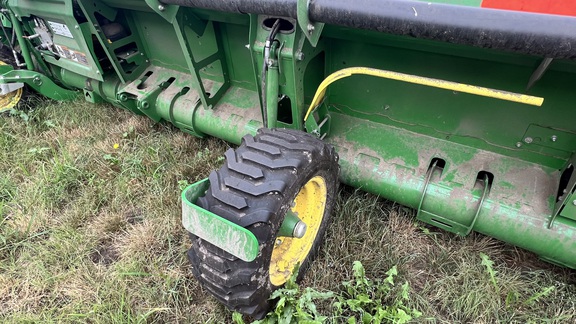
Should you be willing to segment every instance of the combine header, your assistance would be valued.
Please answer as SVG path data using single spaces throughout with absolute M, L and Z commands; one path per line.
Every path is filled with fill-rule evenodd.
M 436 0 L 432 1 L 381 0 L 5 0 L 0 2 L 4 64 L 0 65 L 0 110 L 15 107 L 25 86 L 56 100 L 84 99 L 93 103 L 106 102 L 160 122 L 167 122 L 197 137 L 214 136 L 239 145 L 236 150 L 229 150 L 223 167 L 183 192 L 183 223 L 193 239 L 189 255 L 195 277 L 227 307 L 260 318 L 268 310 L 270 293 L 284 284 L 299 263 L 304 272 L 324 238 L 340 181 L 417 209 L 417 219 L 462 236 L 477 231 L 537 253 L 543 260 L 576 269 L 576 125 L 576 47 L 576 6 L 573 1 Z

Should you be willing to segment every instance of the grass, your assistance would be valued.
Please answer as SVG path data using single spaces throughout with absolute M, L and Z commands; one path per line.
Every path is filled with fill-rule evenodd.
M 146 118 L 112 107 L 81 102 L 59 103 L 48 101 L 29 112 L 0 115 L 0 321 L 4 323 L 37 322 L 152 322 L 214 323 L 232 322 L 232 314 L 216 302 L 193 278 L 185 254 L 189 244 L 180 220 L 180 185 L 204 178 L 223 161 L 221 157 L 229 145 L 217 139 L 198 139 L 180 132 L 171 126 L 153 123 Z M 346 284 L 355 278 L 354 261 L 361 261 L 366 278 L 375 282 L 387 278 L 392 267 L 397 270 L 396 281 L 410 288 L 403 306 L 423 313 L 416 321 L 432 322 L 576 322 L 576 272 L 541 262 L 532 254 L 478 234 L 463 238 L 417 223 L 413 210 L 345 186 L 340 192 L 333 223 L 327 235 L 324 247 L 299 287 L 320 292 L 333 292 L 345 296 Z M 335 300 L 329 298 L 317 301 L 317 311 L 330 318 Z

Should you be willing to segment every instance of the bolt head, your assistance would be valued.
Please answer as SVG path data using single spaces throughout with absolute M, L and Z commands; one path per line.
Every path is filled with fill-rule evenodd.
M 304 60 L 305 56 L 303 52 L 297 52 L 296 54 L 296 58 L 299 62 L 300 61 Z
M 310 24 L 308 24 L 307 29 L 309 33 L 312 33 L 315 29 L 314 25 Z
M 519 148 L 523 145 L 522 144 L 521 142 L 517 142 L 516 145 L 517 148 Z
M 529 137 L 526 137 L 524 140 L 525 143 L 529 144 L 533 142 L 533 138 Z
M 576 207 L 576 200 L 573 200 L 572 204 L 573 202 L 573 206 L 574 204 Z
M 305 234 L 307 229 L 307 225 L 303 222 L 302 221 L 298 221 L 294 228 L 293 233 L 293 237 L 298 238 L 302 238 Z
M 551 141 L 554 142 L 558 141 L 557 140 L 557 136 L 556 135 L 552 135 L 551 137 Z
M 165 10 L 165 6 L 163 5 L 158 5 L 158 10 L 163 11 Z

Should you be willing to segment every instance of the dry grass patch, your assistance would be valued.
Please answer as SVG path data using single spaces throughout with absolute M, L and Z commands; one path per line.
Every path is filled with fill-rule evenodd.
M 186 257 L 189 241 L 180 219 L 180 185 L 202 179 L 221 164 L 223 153 L 230 145 L 216 139 L 198 139 L 170 127 L 107 105 L 92 105 L 84 102 L 56 103 L 47 101 L 41 108 L 26 112 L 27 116 L 0 116 L 0 306 L 0 322 L 88 322 L 219 323 L 231 321 L 231 314 L 215 301 L 193 278 Z M 352 263 L 361 260 L 368 279 L 384 279 L 388 270 L 395 266 L 398 270 L 397 283 L 409 283 L 409 299 L 405 304 L 422 312 L 419 322 L 576 322 L 576 281 L 574 271 L 558 268 L 539 261 L 531 254 L 478 234 L 462 238 L 416 222 L 412 210 L 345 186 L 340 193 L 324 247 L 305 278 L 302 287 L 313 287 L 318 290 L 342 291 L 342 283 L 353 278 Z M 319 309 L 327 314 L 333 312 L 332 301 L 319 302 Z M 494 263 L 488 266 L 481 253 Z

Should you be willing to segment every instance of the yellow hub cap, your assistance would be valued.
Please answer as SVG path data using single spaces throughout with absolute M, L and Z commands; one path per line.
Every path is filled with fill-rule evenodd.
M 301 188 L 294 201 L 294 205 L 291 210 L 308 226 L 303 238 L 277 237 L 272 254 L 269 273 L 271 283 L 276 286 L 281 286 L 289 279 L 295 266 L 302 263 L 310 252 L 323 220 L 327 197 L 326 181 L 320 176 L 316 176 L 311 179 Z
M 23 90 L 23 88 L 20 88 L 15 91 L 13 91 L 5 95 L 0 95 L 0 112 L 1 112 L 14 108 L 20 100 L 22 96 Z M 7 65 L 7 64 L 1 61 L 0 60 L 0 65 Z

